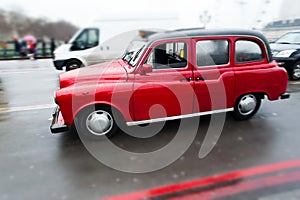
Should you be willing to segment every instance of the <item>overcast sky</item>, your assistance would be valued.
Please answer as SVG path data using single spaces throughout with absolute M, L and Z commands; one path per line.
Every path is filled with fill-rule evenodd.
M 209 17 L 205 19 L 209 20 L 208 27 L 236 27 L 251 28 L 259 26 L 258 20 L 263 20 L 264 23 L 278 18 L 278 11 L 282 0 L 269 0 L 270 3 L 266 4 L 266 0 L 180 0 L 153 0 L 149 1 L 133 0 L 86 0 L 82 1 L 44 0 L 40 1 L 32 0 L 0 0 L 0 8 L 7 10 L 17 10 L 34 17 L 44 17 L 53 20 L 58 20 L 63 19 L 71 22 L 78 26 L 83 26 L 92 20 L 111 17 L 120 18 L 144 15 L 153 15 L 153 12 L 158 13 L 164 13 L 167 15 L 176 15 L 185 23 L 201 23 L 199 16 L 203 14 L 206 9 Z M 134 15 L 130 16 L 134 12 Z M 202 20 L 206 18 L 204 16 Z

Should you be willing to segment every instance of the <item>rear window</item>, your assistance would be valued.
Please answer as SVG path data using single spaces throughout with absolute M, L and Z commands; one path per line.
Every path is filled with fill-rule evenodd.
M 264 59 L 263 52 L 260 46 L 256 42 L 247 40 L 237 40 L 235 46 L 235 62 L 238 63 L 244 63 L 261 61 Z
M 227 40 L 201 40 L 196 43 L 196 47 L 197 65 L 198 67 L 209 66 L 224 65 L 229 63 L 229 41 Z

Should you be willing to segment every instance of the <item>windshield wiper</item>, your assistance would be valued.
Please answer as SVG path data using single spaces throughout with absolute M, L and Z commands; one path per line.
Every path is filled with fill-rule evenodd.
M 131 58 L 130 63 L 132 61 L 133 63 L 141 52 L 145 45 L 143 45 L 136 53 L 132 59 Z

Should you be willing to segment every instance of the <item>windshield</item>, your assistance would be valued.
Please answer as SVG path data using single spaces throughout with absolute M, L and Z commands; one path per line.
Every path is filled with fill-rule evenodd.
M 300 44 L 300 32 L 296 32 L 292 33 L 288 33 L 283 36 L 276 41 L 276 43 L 283 44 Z
M 123 60 L 127 61 L 131 66 L 135 66 L 137 62 L 142 54 L 141 52 L 142 52 L 146 44 L 147 43 L 143 41 L 139 41 L 135 40 L 130 43 L 125 52 L 123 58 Z

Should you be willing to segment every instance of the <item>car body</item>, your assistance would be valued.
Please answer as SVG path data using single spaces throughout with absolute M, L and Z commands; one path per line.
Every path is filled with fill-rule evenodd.
M 286 93 L 288 78 L 286 70 L 278 66 L 276 62 L 272 60 L 271 50 L 265 37 L 258 32 L 245 30 L 194 30 L 169 31 L 150 36 L 147 41 L 141 42 L 133 46 L 122 59 L 74 70 L 60 75 L 60 89 L 55 92 L 55 100 L 58 105 L 53 115 L 53 121 L 51 127 L 53 133 L 63 131 L 75 123 L 76 129 L 89 135 L 98 137 L 109 136 L 116 131 L 120 123 L 124 122 L 128 126 L 139 125 L 170 120 L 231 111 L 235 119 L 243 120 L 248 119 L 256 113 L 260 106 L 261 101 L 265 96 L 270 100 L 286 99 L 290 95 Z
M 275 41 L 274 43 L 270 44 L 272 50 L 273 58 L 278 62 L 279 66 L 284 67 L 287 71 L 291 80 L 300 80 L 300 30 L 298 31 L 289 32 L 284 35 Z

